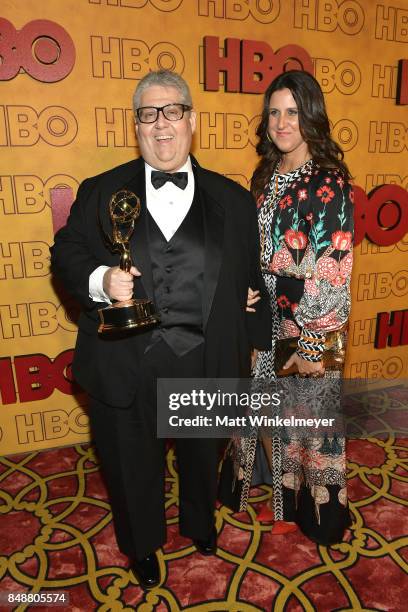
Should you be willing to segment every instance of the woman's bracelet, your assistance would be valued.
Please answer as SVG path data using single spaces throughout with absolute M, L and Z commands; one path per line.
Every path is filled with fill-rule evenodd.
M 308 330 L 303 330 L 298 340 L 298 345 L 297 354 L 302 358 L 308 361 L 314 362 L 318 362 L 322 360 L 324 349 L 325 351 L 325 335 L 321 333 Z
M 297 349 L 296 353 L 303 359 L 307 361 L 314 362 L 319 362 L 321 361 L 323 357 L 323 353 L 321 352 L 315 354 L 309 353 L 307 353 L 299 349 Z

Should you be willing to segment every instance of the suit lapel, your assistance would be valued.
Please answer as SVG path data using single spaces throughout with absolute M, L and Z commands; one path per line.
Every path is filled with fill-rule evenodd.
M 202 187 L 204 184 L 201 177 L 201 169 L 198 167 L 196 171 L 196 184 L 199 191 L 199 196 L 202 204 L 204 224 L 204 245 L 205 251 L 204 274 L 203 309 L 203 328 L 206 328 L 214 297 L 218 281 L 221 266 L 224 235 L 224 208 L 207 192 L 208 183 L 205 183 L 205 188 Z
M 139 197 L 141 204 L 141 212 L 139 217 L 135 223 L 135 229 L 130 241 L 130 245 L 131 257 L 134 265 L 141 271 L 142 275 L 140 281 L 145 291 L 146 297 L 153 300 L 154 296 L 151 262 L 149 253 L 148 236 L 146 195 L 145 184 L 145 167 L 143 162 L 139 172 L 123 187 L 132 191 Z
M 99 206 L 99 214 L 101 229 L 105 234 L 112 235 L 112 225 L 109 219 L 108 206 L 109 201 L 113 194 L 120 190 L 125 189 L 133 192 L 139 197 L 141 204 L 141 212 L 139 217 L 135 223 L 135 228 L 132 236 L 130 240 L 130 247 L 131 257 L 134 265 L 139 268 L 142 273 L 142 277 L 135 282 L 135 297 L 146 297 L 153 298 L 153 287 L 151 265 L 149 254 L 147 238 L 147 218 L 145 188 L 145 168 L 143 159 L 139 158 L 132 164 L 130 168 L 116 178 L 113 184 L 111 180 L 107 187 L 101 195 Z M 118 256 L 114 257 L 118 262 Z

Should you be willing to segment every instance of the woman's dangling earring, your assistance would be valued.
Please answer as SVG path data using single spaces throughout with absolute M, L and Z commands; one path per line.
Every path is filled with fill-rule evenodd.
M 273 144 L 273 141 L 270 136 L 268 130 L 266 133 L 266 137 L 268 141 L 272 144 Z

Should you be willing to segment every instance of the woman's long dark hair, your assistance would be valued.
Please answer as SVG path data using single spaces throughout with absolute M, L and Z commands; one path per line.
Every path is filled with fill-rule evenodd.
M 279 149 L 267 138 L 269 118 L 269 106 L 271 95 L 276 91 L 286 88 L 290 90 L 298 108 L 299 124 L 300 132 L 307 145 L 313 160 L 325 169 L 339 169 L 345 179 L 350 179 L 351 175 L 345 162 L 343 150 L 332 138 L 330 132 L 330 125 L 321 88 L 318 82 L 310 73 L 298 70 L 291 70 L 281 74 L 272 81 L 265 92 L 263 109 L 260 123 L 256 131 L 259 141 L 256 147 L 256 151 L 261 158 L 255 170 L 251 184 L 251 189 L 256 198 L 262 192 L 281 156 Z

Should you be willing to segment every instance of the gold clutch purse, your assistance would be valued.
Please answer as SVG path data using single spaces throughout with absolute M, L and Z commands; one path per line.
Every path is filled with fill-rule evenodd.
M 344 364 L 347 336 L 347 328 L 344 327 L 339 330 L 326 333 L 325 348 L 323 356 L 323 363 L 326 370 L 342 370 Z M 293 366 L 287 369 L 283 369 L 283 366 L 292 354 L 296 351 L 297 347 L 298 338 L 296 337 L 277 341 L 275 356 L 276 370 L 278 376 L 288 376 L 297 373 L 297 368 Z

